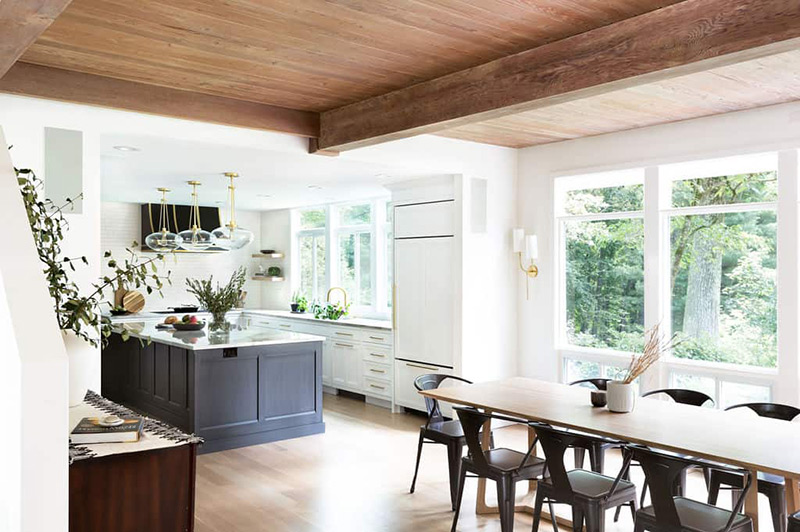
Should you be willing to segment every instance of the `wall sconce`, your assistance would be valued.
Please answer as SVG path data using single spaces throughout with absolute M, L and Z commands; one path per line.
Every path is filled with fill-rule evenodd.
M 529 299 L 529 280 L 538 276 L 538 268 L 534 262 L 538 257 L 538 240 L 536 235 L 525 235 L 524 229 L 519 228 L 512 231 L 512 235 L 513 251 L 518 254 L 519 264 L 520 270 L 526 274 L 526 299 Z M 523 255 L 524 254 L 528 262 L 527 266 L 524 264 Z

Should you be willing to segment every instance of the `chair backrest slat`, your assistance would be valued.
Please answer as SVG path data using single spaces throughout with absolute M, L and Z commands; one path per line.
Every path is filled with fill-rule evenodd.
M 694 390 L 669 388 L 655 390 L 642 394 L 642 397 L 649 397 L 654 395 L 663 394 L 672 398 L 675 402 L 695 406 L 702 406 L 707 403 L 709 403 L 711 407 L 715 405 L 714 399 L 704 393 Z
M 472 384 L 469 380 L 456 376 L 436 373 L 438 374 L 424 374 L 417 377 L 414 381 L 415 388 L 419 391 L 437 389 L 445 380 L 450 379 L 468 384 Z M 438 400 L 428 397 L 424 397 L 429 423 L 441 422 L 444 418 Z
M 480 432 L 486 423 L 491 420 L 491 416 L 472 408 L 454 407 L 462 426 L 469 454 L 471 458 L 477 474 L 485 477 L 490 475 L 490 469 L 485 457 L 480 439 Z M 486 430 L 490 430 L 489 425 Z
M 795 407 L 790 405 L 786 405 L 777 403 L 744 403 L 731 406 L 724 410 L 728 411 L 740 408 L 748 408 L 760 416 L 787 421 L 791 421 L 800 415 L 800 408 Z
M 607 391 L 607 384 L 613 379 L 601 378 L 586 378 L 569 383 L 570 386 L 574 386 L 593 387 L 599 390 L 603 391 Z
M 668 456 L 640 446 L 630 446 L 633 458 L 639 462 L 645 474 L 646 479 L 651 492 L 651 499 L 656 521 L 680 532 L 681 523 L 673 495 L 673 489 L 682 471 L 693 463 L 679 457 Z

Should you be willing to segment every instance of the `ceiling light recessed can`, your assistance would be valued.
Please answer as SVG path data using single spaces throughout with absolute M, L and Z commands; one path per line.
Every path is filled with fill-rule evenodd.
M 135 152 L 140 151 L 140 149 L 132 146 L 120 145 L 116 145 L 118 146 L 113 146 L 114 149 L 119 151 L 130 152 Z

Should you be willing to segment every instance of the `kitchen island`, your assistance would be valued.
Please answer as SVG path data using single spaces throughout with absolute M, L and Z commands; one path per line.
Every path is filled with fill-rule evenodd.
M 160 319 L 126 320 L 116 323 L 116 331 L 102 352 L 102 395 L 152 417 L 159 419 L 202 437 L 205 441 L 198 452 L 204 453 L 292 438 L 324 432 L 322 407 L 322 337 L 298 333 L 269 330 L 235 323 L 229 332 L 219 334 L 207 330 L 186 332 L 157 329 Z M 123 341 L 121 333 L 124 328 L 131 335 L 129 341 Z

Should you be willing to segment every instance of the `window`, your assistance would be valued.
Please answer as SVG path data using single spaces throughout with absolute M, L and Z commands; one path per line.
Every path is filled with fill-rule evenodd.
M 670 233 L 671 251 L 670 282 L 672 301 L 672 331 L 678 333 L 681 342 L 673 352 L 674 356 L 694 360 L 773 368 L 777 366 L 777 179 L 775 170 L 673 181 L 672 200 L 675 207 L 670 216 Z
M 560 219 L 563 245 L 565 275 L 563 279 L 565 299 L 562 336 L 567 345 L 606 349 L 628 352 L 641 350 L 643 346 L 644 316 L 644 269 L 643 265 L 644 233 L 642 214 L 643 200 L 643 185 L 637 183 L 597 188 L 566 189 L 563 195 L 563 215 Z
M 326 283 L 327 263 L 326 228 L 327 210 L 323 208 L 315 208 L 297 211 L 299 230 L 296 235 L 296 251 L 299 258 L 298 262 L 299 281 L 295 289 L 310 300 L 320 299 L 327 289 Z
M 679 343 L 648 378 L 647 386 L 676 387 L 698 390 L 712 396 L 720 409 L 743 401 L 770 401 L 779 380 L 778 315 L 778 154 L 768 153 L 562 178 L 555 181 L 558 254 L 556 264 L 559 275 L 557 307 L 559 322 L 558 349 L 564 382 L 590 377 L 614 377 L 619 368 L 626 366 L 629 353 L 641 351 L 646 324 L 661 323 L 663 332 L 676 334 Z
M 296 240 L 293 282 L 294 288 L 312 301 L 324 301 L 328 289 L 333 286 L 340 286 L 346 290 L 353 315 L 386 318 L 390 314 L 391 302 L 391 215 L 387 210 L 388 203 L 386 199 L 380 199 L 296 210 L 294 219 Z

